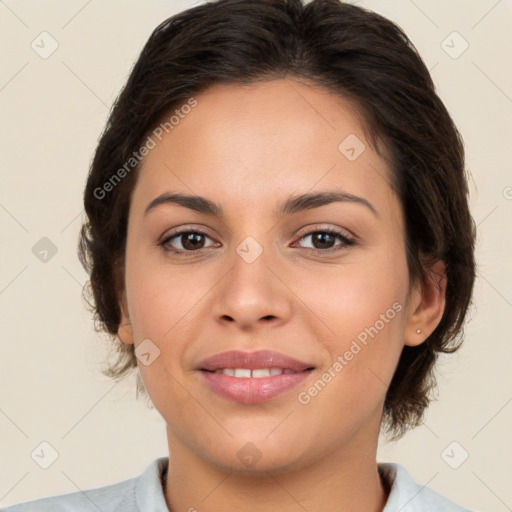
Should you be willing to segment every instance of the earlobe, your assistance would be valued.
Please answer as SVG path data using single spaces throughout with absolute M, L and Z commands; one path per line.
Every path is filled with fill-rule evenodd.
M 445 307 L 445 299 L 447 279 L 446 272 L 446 265 L 442 260 L 438 260 L 428 271 L 428 276 L 427 283 L 419 290 L 415 291 L 415 300 L 412 304 L 412 309 L 408 318 L 404 334 L 405 340 L 405 345 L 412 346 L 417 346 L 424 342 L 435 329 L 441 320 Z
M 121 341 L 126 344 L 133 344 L 133 332 L 131 323 L 126 304 L 126 297 L 124 291 L 120 300 L 121 317 L 120 324 L 118 328 L 118 336 Z
M 126 344 L 133 344 L 133 334 L 132 327 L 130 323 L 125 323 L 127 324 L 121 324 L 118 329 L 118 336 L 121 341 Z

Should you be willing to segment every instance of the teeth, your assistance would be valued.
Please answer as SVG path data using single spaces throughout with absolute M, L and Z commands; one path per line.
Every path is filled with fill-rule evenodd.
M 251 370 L 249 369 L 240 369 L 238 368 L 234 370 L 234 376 L 238 378 L 250 378 L 251 376 Z
M 251 376 L 255 378 L 265 377 L 269 377 L 270 375 L 270 371 L 267 367 L 267 369 L 256 369 L 252 370 L 252 372 Z
M 252 369 L 254 370 L 243 368 L 231 368 L 219 369 L 215 370 L 215 373 L 222 374 L 239 378 L 262 378 L 266 377 L 279 375 L 283 374 L 293 374 L 297 372 L 289 369 L 276 368 L 272 368 Z

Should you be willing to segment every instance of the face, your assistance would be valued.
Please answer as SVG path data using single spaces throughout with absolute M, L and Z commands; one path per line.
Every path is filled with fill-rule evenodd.
M 391 170 L 365 138 L 357 113 L 347 101 L 319 87 L 284 79 L 248 86 L 218 85 L 195 97 L 197 104 L 168 132 L 153 137 L 156 143 L 144 160 L 131 202 L 128 227 L 122 324 L 131 324 L 130 334 L 122 335 L 123 342 L 135 344 L 140 373 L 151 400 L 166 422 L 170 448 L 231 471 L 287 470 L 375 448 L 385 395 L 404 344 L 420 343 L 417 333 L 421 295 L 411 288 L 405 256 L 403 215 L 400 202 L 390 185 Z M 211 203 L 186 202 L 172 201 L 170 194 L 201 196 Z M 295 200 L 302 195 L 339 194 L 323 200 Z

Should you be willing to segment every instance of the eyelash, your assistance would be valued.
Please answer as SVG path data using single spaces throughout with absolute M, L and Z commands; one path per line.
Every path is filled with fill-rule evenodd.
M 327 254 L 339 252 L 351 246 L 356 245 L 356 241 L 343 233 L 332 228 L 322 228 L 309 231 L 300 237 L 299 241 L 311 235 L 322 233 L 326 233 L 340 239 L 342 243 L 332 248 L 324 249 L 306 248 L 307 250 L 312 251 L 318 254 Z M 159 244 L 165 252 L 170 252 L 180 256 L 193 256 L 203 249 L 199 249 L 190 251 L 177 250 L 173 248 L 169 248 L 168 245 L 170 241 L 184 234 L 198 234 L 210 238 L 208 234 L 198 229 L 185 229 L 180 231 L 176 232 L 162 240 Z

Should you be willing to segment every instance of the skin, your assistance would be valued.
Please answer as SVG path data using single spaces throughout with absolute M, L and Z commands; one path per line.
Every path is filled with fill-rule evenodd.
M 391 170 L 385 160 L 369 145 L 354 105 L 321 87 L 286 78 L 247 86 L 219 84 L 196 96 L 197 106 L 146 155 L 131 201 L 128 226 L 120 340 L 137 346 L 147 338 L 160 349 L 160 354 L 149 366 L 137 362 L 149 397 L 166 422 L 170 461 L 164 492 L 170 512 L 199 511 L 382 511 L 389 491 L 379 477 L 375 457 L 385 394 L 404 345 L 421 344 L 439 323 L 444 309 L 446 278 L 422 289 L 410 281 L 405 258 L 403 213 L 400 202 L 390 185 Z M 233 402 L 212 392 L 195 369 L 201 359 L 231 349 L 272 349 L 313 364 L 316 368 L 301 386 L 268 402 L 250 405 Z M 296 396 L 311 387 L 351 345 L 354 339 L 397 302 L 403 307 L 333 379 L 305 405 Z M 335 202 L 278 219 L 273 212 L 290 195 L 336 189 L 367 199 L 379 214 L 355 202 Z M 172 204 L 159 205 L 144 216 L 145 207 L 157 196 L 170 191 L 203 196 L 222 206 L 226 218 L 219 218 Z M 206 231 L 195 256 L 181 256 L 165 250 L 159 243 L 179 228 Z M 324 247 L 308 235 L 327 226 L 355 239 L 357 244 L 347 247 L 337 237 Z M 350 134 L 355 134 L 367 147 L 358 158 L 350 162 L 337 147 Z M 235 250 L 250 235 L 263 249 L 263 253 L 249 264 Z M 249 442 L 261 457 L 249 468 L 236 454 Z M 178 236 L 166 245 L 184 253 L 189 246 Z M 444 265 L 439 261 L 432 270 L 443 276 Z

